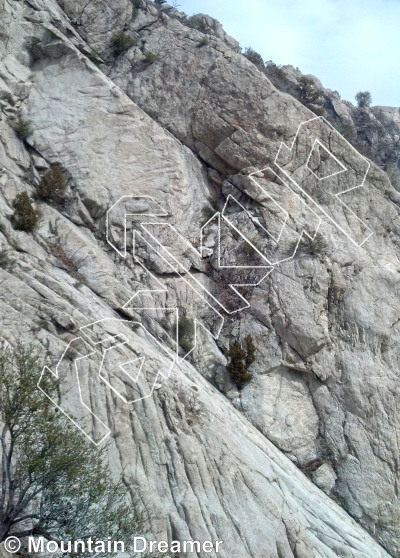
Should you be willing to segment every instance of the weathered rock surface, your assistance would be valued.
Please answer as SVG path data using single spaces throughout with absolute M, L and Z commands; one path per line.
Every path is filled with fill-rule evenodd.
M 191 361 L 177 366 L 168 382 L 158 382 L 152 397 L 128 406 L 103 384 L 86 372 L 84 394 L 111 432 L 110 466 L 124 471 L 128 482 L 155 514 L 153 533 L 161 539 L 224 539 L 221 557 L 283 558 L 400 556 L 398 480 L 399 319 L 399 198 L 385 174 L 373 165 L 360 197 L 357 190 L 345 199 L 375 234 L 359 249 L 325 218 L 320 230 L 327 243 L 318 253 L 300 250 L 295 258 L 281 264 L 251 294 L 251 309 L 227 317 L 219 340 L 201 331 L 201 350 L 197 349 Z M 147 355 L 152 375 L 169 366 L 168 357 L 141 326 L 133 331 L 126 320 L 137 313 L 122 308 L 136 292 L 151 285 L 152 278 L 129 257 L 123 259 L 106 241 L 107 211 L 124 196 L 150 196 L 169 213 L 165 220 L 198 246 L 205 207 L 223 203 L 230 191 L 244 204 L 255 198 L 247 179 L 252 170 L 272 166 L 281 143 L 293 141 L 298 126 L 313 114 L 289 94 L 278 91 L 268 78 L 238 52 L 237 44 L 210 18 L 204 18 L 201 30 L 191 28 L 178 11 L 144 2 L 92 2 L 85 6 L 73 1 L 32 0 L 16 2 L 0 1 L 0 167 L 0 241 L 2 250 L 0 276 L 1 336 L 11 344 L 20 338 L 40 345 L 50 367 L 83 326 L 105 319 L 113 320 L 104 329 L 129 337 L 129 356 Z M 69 179 L 65 201 L 60 208 L 35 199 L 41 220 L 32 234 L 14 230 L 11 220 L 14 195 L 26 189 L 33 197 L 42 171 L 53 162 L 61 165 Z M 185 270 L 178 276 L 141 245 L 140 258 L 167 289 L 166 294 L 143 293 L 148 307 L 185 307 L 195 316 L 201 303 L 187 283 Z M 258 349 L 251 370 L 255 378 L 239 392 L 227 376 L 225 353 L 232 339 L 242 339 L 250 333 Z M 165 310 L 138 312 L 147 330 L 170 346 L 175 318 Z M 184 261 L 211 292 L 217 287 L 214 275 L 188 250 Z M 109 45 L 112 35 L 123 28 L 136 39 L 137 45 L 115 58 Z M 367 112 L 396 134 L 398 113 L 377 107 Z M 34 134 L 23 143 L 11 127 L 19 115 L 31 121 Z M 108 223 L 112 240 L 123 249 L 121 214 Z M 134 200 L 131 213 L 150 214 L 152 201 Z M 336 109 L 353 120 L 351 109 L 336 99 Z M 106 377 L 113 376 L 116 358 L 107 364 Z M 166 243 L 170 240 L 165 228 L 159 237 Z M 88 57 L 106 61 L 98 68 Z M 224 255 L 233 255 L 233 238 Z M 323 204 L 313 210 L 323 219 Z

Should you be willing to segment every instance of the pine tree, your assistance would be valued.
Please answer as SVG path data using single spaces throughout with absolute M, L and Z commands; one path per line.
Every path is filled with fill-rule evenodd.
M 13 216 L 15 222 L 16 228 L 27 232 L 31 232 L 35 227 L 38 220 L 38 215 L 35 209 L 33 208 L 31 200 L 27 192 L 27 191 L 17 194 L 17 195 L 13 202 L 14 213 Z

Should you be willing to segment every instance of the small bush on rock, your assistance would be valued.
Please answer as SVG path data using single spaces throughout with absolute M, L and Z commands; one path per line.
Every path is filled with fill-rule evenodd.
M 244 56 L 251 62 L 258 67 L 263 68 L 264 68 L 264 62 L 262 57 L 260 54 L 250 47 L 247 47 L 244 52 Z
M 168 2 L 166 1 L 168 0 L 154 0 L 154 3 L 160 6 Z
M 301 76 L 299 80 L 298 89 L 299 96 L 299 100 L 308 108 L 318 115 L 322 117 L 325 113 L 324 106 L 324 100 L 321 94 L 316 87 L 314 81 L 310 78 L 306 76 Z
M 205 221 L 209 221 L 214 215 L 220 211 L 219 204 L 218 200 L 217 199 L 210 196 L 210 197 L 207 198 L 207 205 L 203 206 L 201 211 L 203 220 Z
M 61 202 L 65 193 L 66 187 L 66 182 L 64 174 L 62 170 L 58 165 L 54 165 L 44 174 L 37 188 L 37 192 L 40 198 L 57 203 Z
M 351 143 L 355 142 L 356 136 L 356 131 L 354 127 L 351 123 L 347 122 L 343 123 L 341 123 L 341 124 L 338 128 L 339 133 L 348 141 Z
M 182 314 L 179 318 L 178 327 L 179 344 L 187 353 L 193 348 L 194 330 L 194 321 L 186 316 Z
M 250 243 L 244 240 L 244 241 L 241 242 L 240 247 L 240 252 L 244 254 L 245 256 L 249 256 L 253 255 L 254 251 L 254 250 Z
M 187 25 L 192 28 L 204 33 L 206 33 L 209 31 L 209 27 L 205 20 L 204 19 L 200 14 L 196 14 L 187 18 Z
M 197 46 L 200 47 L 207 46 L 209 43 L 209 39 L 207 37 L 203 37 L 198 43 Z
M 248 369 L 255 359 L 255 346 L 252 337 L 249 335 L 245 338 L 246 350 L 244 350 L 238 340 L 232 343 L 229 348 L 228 355 L 230 360 L 227 366 L 227 369 L 233 382 L 239 390 L 243 389 L 244 385 L 253 378 L 252 374 L 248 372 Z
M 150 51 L 145 51 L 147 52 L 144 52 L 145 61 L 149 63 L 153 63 L 157 58 L 159 56 L 155 53 Z
M 101 54 L 96 49 L 92 49 L 90 53 L 87 54 L 87 58 L 98 67 L 105 63 L 104 62 L 101 57 Z
M 15 222 L 16 228 L 27 232 L 31 232 L 35 227 L 37 223 L 38 219 L 38 215 L 37 211 L 33 208 L 31 200 L 27 192 L 25 191 L 17 195 L 13 202 L 14 213 L 13 216 Z
M 326 253 L 328 249 L 328 245 L 324 238 L 322 234 L 317 233 L 314 239 L 311 239 L 307 237 L 303 237 L 299 245 L 299 249 L 303 252 L 314 256 L 317 255 Z
M 1 250 L 0 248 L 0 268 L 7 270 L 10 266 L 11 264 L 11 260 L 10 260 L 8 251 L 6 248 L 2 248 Z
M 20 139 L 25 140 L 33 134 L 33 130 L 30 122 L 21 118 L 19 118 L 17 122 L 13 125 L 13 128 L 16 133 Z
M 250 366 L 255 360 L 255 350 L 256 348 L 252 338 L 251 335 L 247 335 L 245 339 L 247 353 L 246 354 L 246 359 L 245 361 L 246 367 L 247 370 Z
M 120 54 L 128 50 L 132 47 L 136 45 L 136 41 L 131 37 L 122 31 L 118 32 L 119 33 L 114 34 L 111 40 L 111 45 L 116 55 Z
M 201 211 L 202 215 L 202 219 L 206 222 L 207 222 L 215 215 L 218 210 L 217 210 L 212 207 L 208 205 L 207 205 L 203 207 Z
M 285 72 L 282 67 L 274 63 L 274 62 L 270 60 L 265 62 L 264 72 L 272 82 L 275 86 L 282 90 L 286 91 L 288 88 L 288 79 L 286 76 Z

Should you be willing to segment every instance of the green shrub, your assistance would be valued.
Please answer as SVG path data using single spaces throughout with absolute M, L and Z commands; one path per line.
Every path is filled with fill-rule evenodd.
M 300 101 L 308 108 L 312 111 L 319 116 L 323 116 L 325 114 L 324 105 L 324 100 L 321 94 L 317 89 L 313 80 L 306 76 L 301 76 L 298 83 L 298 97 Z
M 185 339 L 181 339 L 179 345 L 180 343 L 181 348 L 186 352 L 184 353 L 189 353 L 193 347 L 192 343 L 189 340 Z
M 20 139 L 25 140 L 33 134 L 33 130 L 30 122 L 21 118 L 19 118 L 17 122 L 12 126 L 14 130 Z
M 234 240 L 239 241 L 241 237 L 241 236 L 238 231 L 237 231 L 232 227 L 231 226 L 229 231 L 231 235 Z
M 243 388 L 245 384 L 253 378 L 252 374 L 248 372 L 248 369 L 255 359 L 255 346 L 252 337 L 249 335 L 245 337 L 246 350 L 244 350 L 238 341 L 233 342 L 230 346 L 228 351 L 229 361 L 227 369 L 233 382 L 240 391 Z
M 265 63 L 265 67 L 263 71 L 277 88 L 285 92 L 290 91 L 291 87 L 290 81 L 287 77 L 285 72 L 282 67 L 274 63 L 274 62 L 270 60 Z
M 40 329 L 44 329 L 48 331 L 50 331 L 50 323 L 46 320 L 42 319 L 38 321 L 38 326 Z
M 264 62 L 262 57 L 260 54 L 250 47 L 247 47 L 243 53 L 246 58 L 255 65 L 260 68 L 264 68 Z
M 92 49 L 90 53 L 87 54 L 87 58 L 98 67 L 102 64 L 104 64 L 104 62 L 102 59 L 101 55 L 97 50 L 93 49 Z
M 246 363 L 246 368 L 247 370 L 250 366 L 255 360 L 255 352 L 256 348 L 254 344 L 253 339 L 251 335 L 247 335 L 245 339 L 247 353 L 246 356 L 245 365 Z
M 348 141 L 351 143 L 355 141 L 356 137 L 356 131 L 354 127 L 351 123 L 347 122 L 345 123 L 340 125 L 338 129 L 339 133 Z
M 243 240 L 240 245 L 240 252 L 247 256 L 249 256 L 253 254 L 254 253 L 254 249 L 253 248 L 247 241 Z
M 207 205 L 203 206 L 201 211 L 202 215 L 202 218 L 206 221 L 207 221 L 213 217 L 214 215 L 220 211 L 219 202 L 217 198 L 213 197 L 211 195 L 207 197 Z
M 366 91 L 362 92 L 360 90 L 355 96 L 355 98 L 357 102 L 359 108 L 369 107 L 371 105 L 372 101 L 372 97 L 370 92 Z
M 117 55 L 122 53 L 128 50 L 137 44 L 136 40 L 131 37 L 122 31 L 120 31 L 113 35 L 111 39 L 111 45 L 115 54 Z
M 187 18 L 186 22 L 188 26 L 199 31 L 203 33 L 207 33 L 209 31 L 209 27 L 204 18 L 201 14 L 197 14 Z
M 1 268 L 6 270 L 10 267 L 12 262 L 11 261 L 9 257 L 9 253 L 7 249 L 5 248 L 4 248 L 0 250 L 0 266 Z
M 38 219 L 38 215 L 37 211 L 33 208 L 31 200 L 27 192 L 27 191 L 17 194 L 17 195 L 13 202 L 13 206 L 14 210 L 13 218 L 15 222 L 16 228 L 27 232 L 31 232 L 35 227 L 37 223 Z
M 319 96 L 319 94 L 315 87 L 313 79 L 309 77 L 305 76 L 301 76 L 298 81 L 300 89 L 302 93 L 304 100 L 311 102 L 315 101 Z
M 208 205 L 207 205 L 203 207 L 201 213 L 202 213 L 202 217 L 204 221 L 205 222 L 209 221 L 217 212 L 219 210 L 216 210 L 212 207 Z
M 303 237 L 299 245 L 299 249 L 303 252 L 314 256 L 315 255 L 322 254 L 326 253 L 328 249 L 328 245 L 324 238 L 322 234 L 316 233 L 314 240 L 307 237 Z
M 160 6 L 168 2 L 166 1 L 168 0 L 154 0 L 154 3 Z
M 182 315 L 179 320 L 179 335 L 182 336 L 188 336 L 192 337 L 194 333 L 194 323 L 191 319 L 184 315 Z
M 185 315 L 179 315 L 178 330 L 179 344 L 187 353 L 193 348 L 194 332 L 195 330 L 194 325 L 194 321 Z
M 312 106 L 308 107 L 313 112 L 318 116 L 325 116 L 326 112 L 323 106 Z
M 155 53 L 150 51 L 145 51 L 144 54 L 145 61 L 149 63 L 153 63 L 158 57 L 159 56 Z
M 203 37 L 198 43 L 197 45 L 198 47 L 202 47 L 208 45 L 209 43 L 209 39 L 207 37 Z
M 40 198 L 58 203 L 62 201 L 67 186 L 64 174 L 61 168 L 57 165 L 53 165 L 43 176 L 37 188 L 37 193 Z
M 265 63 L 265 73 L 269 76 L 275 77 L 281 80 L 286 81 L 287 81 L 287 78 L 285 73 L 281 66 L 277 64 L 270 60 L 266 62 Z
M 14 348 L 3 345 L 0 352 L 0 423 L 2 446 L 2 485 L 6 487 L 0 500 L 0 537 L 3 542 L 10 534 L 25 540 L 28 533 L 43 536 L 48 540 L 100 540 L 104 533 L 110 534 L 110 540 L 123 541 L 128 548 L 132 533 L 148 532 L 154 519 L 135 495 L 131 496 L 125 485 L 125 477 L 114 478 L 107 463 L 108 447 L 105 443 L 101 449 L 90 442 L 71 423 L 68 417 L 48 401 L 59 401 L 61 397 L 60 381 L 48 374 L 41 377 L 40 372 L 43 368 L 43 361 L 32 345 L 26 346 L 18 341 Z M 91 552 L 73 553 L 81 558 L 91 556 Z M 28 556 L 25 543 L 21 554 Z M 103 557 L 112 555 L 101 551 Z M 27 516 L 29 521 L 28 530 L 26 526 Z M 76 358 L 80 353 L 73 351 Z M 37 387 L 40 377 L 41 388 Z

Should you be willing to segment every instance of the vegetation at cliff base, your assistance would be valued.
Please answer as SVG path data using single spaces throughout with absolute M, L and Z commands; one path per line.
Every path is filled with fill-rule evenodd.
M 96 540 L 103 540 L 109 536 L 113 539 L 125 541 L 127 547 L 134 533 L 141 533 L 147 526 L 148 517 L 129 496 L 122 481 L 114 482 L 106 463 L 106 445 L 102 450 L 93 445 L 37 387 L 41 366 L 40 360 L 33 350 L 20 344 L 13 349 L 3 343 L 0 354 L 0 428 L 1 452 L 0 543 L 11 535 L 23 538 L 29 536 L 42 536 L 47 540 L 80 540 L 91 537 Z M 57 400 L 57 384 L 43 386 Z

